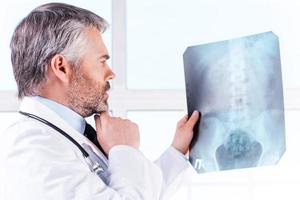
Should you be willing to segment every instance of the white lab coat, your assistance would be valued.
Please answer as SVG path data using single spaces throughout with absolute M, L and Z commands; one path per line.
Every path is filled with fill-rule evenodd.
M 109 154 L 109 160 L 105 160 L 108 164 L 108 170 L 110 174 L 108 186 L 95 174 L 91 172 L 85 161 L 81 152 L 77 147 L 58 132 L 46 125 L 34 119 L 20 115 L 18 120 L 0 135 L 0 200 L 40 200 L 45 199 L 67 200 L 71 199 L 82 200 L 166 200 L 175 192 L 185 170 L 189 166 L 185 159 L 178 151 L 171 147 L 167 149 L 157 161 L 153 163 L 146 159 L 141 152 L 128 146 L 122 145 L 116 146 L 112 148 Z M 97 154 L 101 152 L 85 137 L 74 129 L 63 119 L 47 107 L 34 99 L 25 97 L 22 101 L 20 109 L 22 111 L 34 114 L 49 121 L 59 127 L 71 136 L 80 144 L 89 144 Z

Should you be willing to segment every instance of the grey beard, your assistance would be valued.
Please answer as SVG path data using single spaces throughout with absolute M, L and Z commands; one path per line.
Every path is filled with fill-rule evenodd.
M 108 111 L 108 106 L 107 101 L 104 101 L 102 97 L 97 105 L 97 103 L 89 102 L 85 102 L 83 99 L 81 100 L 78 99 L 74 101 L 74 98 L 70 98 L 69 105 L 70 108 L 80 115 L 85 118 L 97 113 L 99 114 L 105 111 Z

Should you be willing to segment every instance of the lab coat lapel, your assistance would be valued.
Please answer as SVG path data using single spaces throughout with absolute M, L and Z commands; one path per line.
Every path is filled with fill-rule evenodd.
M 108 161 L 102 153 L 94 144 L 83 135 L 77 131 L 72 127 L 63 119 L 53 111 L 46 106 L 39 102 L 29 97 L 24 97 L 24 98 L 21 103 L 20 110 L 21 111 L 33 114 L 38 116 L 48 121 L 58 127 L 64 131 L 80 144 L 83 145 L 89 145 L 93 150 L 105 163 L 107 165 Z M 78 148 L 79 153 L 80 152 L 81 155 L 81 153 Z

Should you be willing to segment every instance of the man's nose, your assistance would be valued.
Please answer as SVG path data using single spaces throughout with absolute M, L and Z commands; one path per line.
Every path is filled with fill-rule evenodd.
M 114 79 L 116 76 L 116 74 L 111 70 L 113 69 L 109 69 L 108 78 L 106 79 L 110 80 Z

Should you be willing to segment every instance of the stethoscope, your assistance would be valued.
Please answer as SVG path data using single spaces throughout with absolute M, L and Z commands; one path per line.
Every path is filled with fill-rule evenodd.
M 40 117 L 30 113 L 22 112 L 24 111 L 19 111 L 19 113 L 25 116 L 32 118 L 41 122 L 47 125 L 55 130 L 60 133 L 73 143 L 73 144 L 77 146 L 78 148 L 82 153 L 85 160 L 91 171 L 91 172 L 95 173 L 101 177 L 101 174 L 104 173 L 104 170 L 102 166 L 96 161 L 91 159 L 91 158 L 87 151 L 76 141 L 69 135 L 64 131 L 50 122 Z

